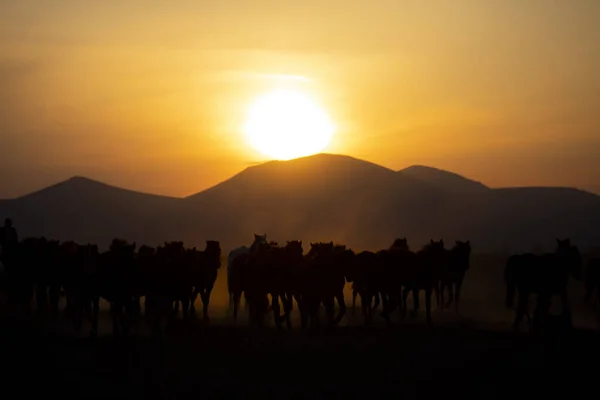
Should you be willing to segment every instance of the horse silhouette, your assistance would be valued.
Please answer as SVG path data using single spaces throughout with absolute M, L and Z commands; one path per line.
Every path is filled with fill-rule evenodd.
M 203 319 L 209 320 L 208 311 L 211 293 L 214 287 L 221 264 L 221 248 L 218 241 L 210 240 L 206 242 L 206 247 L 204 251 L 198 252 L 194 249 L 191 251 L 187 250 L 191 255 L 191 260 L 195 267 L 192 272 L 194 289 L 191 295 L 190 304 L 190 311 L 195 312 L 194 302 L 199 294 L 203 303 Z
M 234 303 L 234 295 L 232 286 L 231 282 L 231 278 L 234 274 L 234 265 L 235 261 L 239 256 L 248 255 L 252 251 L 256 250 L 259 245 L 266 243 L 267 239 L 267 234 L 265 233 L 262 235 L 254 234 L 254 240 L 250 247 L 242 246 L 231 250 L 228 256 L 227 275 L 227 282 L 230 304 Z
M 442 272 L 440 291 L 442 297 L 441 299 L 442 306 L 448 308 L 454 301 L 456 310 L 458 313 L 461 291 L 466 273 L 470 267 L 470 258 L 471 250 L 470 241 L 463 242 L 457 240 L 455 246 L 448 251 L 447 261 L 445 268 Z M 449 295 L 448 302 L 443 304 L 444 289 L 447 289 Z
M 582 263 L 579 251 L 576 246 L 572 246 L 569 239 L 563 240 L 557 239 L 557 247 L 555 253 L 536 255 L 530 253 L 512 256 L 508 259 L 504 273 L 507 290 L 505 303 L 507 308 L 513 308 L 515 294 L 518 294 L 518 303 L 513 328 L 518 329 L 523 317 L 527 316 L 530 330 L 542 327 L 547 316 L 552 296 L 556 295 L 560 297 L 563 308 L 563 312 L 570 321 L 571 313 L 567 290 L 569 275 L 578 280 L 582 280 Z M 531 294 L 537 294 L 537 303 L 532 320 L 528 312 L 528 302 Z

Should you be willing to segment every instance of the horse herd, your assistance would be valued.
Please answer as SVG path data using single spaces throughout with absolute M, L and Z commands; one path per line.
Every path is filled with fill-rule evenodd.
M 241 297 L 245 298 L 251 326 L 263 326 L 270 312 L 277 328 L 292 328 L 291 316 L 296 302 L 302 329 L 318 327 L 320 310 L 324 307 L 327 326 L 335 326 L 341 322 L 347 309 L 343 294 L 346 283 L 352 283 L 354 301 L 360 296 L 365 325 L 372 323 L 374 311 L 381 305 L 381 316 L 388 326 L 393 325 L 392 314 L 399 309 L 401 318 L 406 318 L 408 295 L 413 294 L 413 314 L 419 310 L 419 291 L 425 291 L 426 323 L 431 324 L 432 295 L 440 308 L 449 307 L 453 302 L 458 309 L 463 282 L 470 265 L 471 246 L 469 241 L 457 241 L 452 248 L 446 250 L 443 240 L 431 242 L 416 252 L 411 251 L 406 238 L 396 239 L 389 248 L 378 252 L 364 251 L 356 253 L 342 245 L 327 242 L 310 243 L 310 250 L 304 255 L 302 241 L 289 241 L 284 246 L 267 240 L 267 235 L 254 235 L 254 243 L 230 251 L 227 261 L 227 283 L 234 319 L 238 317 Z M 114 335 L 126 334 L 135 320 L 141 316 L 141 298 L 145 301 L 144 317 L 154 332 L 162 333 L 181 309 L 184 318 L 195 312 L 194 303 L 199 295 L 203 305 L 203 318 L 208 319 L 210 299 L 221 264 L 221 247 L 218 241 L 206 241 L 206 249 L 186 248 L 183 242 L 169 242 L 154 248 L 114 239 L 108 251 L 99 253 L 98 246 L 54 241 L 43 238 L 28 238 L 2 251 L 2 262 L 5 267 L 4 285 L 8 290 L 8 306 L 30 314 L 33 301 L 38 313 L 52 317 L 59 314 L 59 298 L 63 292 L 67 301 L 65 311 L 77 332 L 87 318 L 91 326 L 90 336 L 97 335 L 100 297 L 110 302 Z M 526 254 L 511 256 L 506 264 L 505 279 L 507 287 L 506 306 L 513 309 L 514 297 L 518 295 L 514 327 L 526 316 L 533 329 L 547 317 L 551 297 L 559 295 L 565 315 L 570 320 L 570 309 L 567 293 L 569 276 L 582 281 L 582 262 L 578 249 L 567 240 L 557 240 L 556 252 L 542 255 Z M 586 275 L 586 299 L 595 290 L 600 293 L 600 262 L 591 262 Z M 528 312 L 528 298 L 537 294 L 537 305 L 532 319 Z

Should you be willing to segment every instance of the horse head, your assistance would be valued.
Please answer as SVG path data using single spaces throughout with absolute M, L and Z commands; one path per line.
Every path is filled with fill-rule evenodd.
M 455 249 L 461 253 L 466 254 L 470 254 L 471 252 L 471 250 L 470 241 L 462 242 L 464 241 L 456 241 L 455 244 Z
M 302 241 L 294 240 L 292 241 L 287 241 L 287 243 L 285 247 L 286 251 L 290 256 L 294 257 L 299 256 L 301 257 L 303 253 Z
M 409 250 L 408 242 L 406 237 L 402 238 L 399 238 L 395 239 L 394 243 L 392 244 L 391 249 L 393 249 L 407 251 Z
M 440 251 L 445 249 L 443 239 L 438 240 L 440 241 L 435 241 L 432 239 L 430 239 L 430 243 L 426 246 L 426 248 L 432 251 Z
M 207 240 L 206 243 L 205 253 L 217 254 L 220 257 L 222 251 L 220 246 L 220 242 L 219 241 L 211 240 Z
M 267 241 L 267 234 L 265 233 L 262 235 L 254 234 L 254 241 L 259 243 L 263 243 Z
M 142 245 L 138 250 L 138 256 L 144 258 L 150 257 L 154 256 L 155 252 L 155 250 L 153 247 L 145 246 L 147 245 Z
M 566 263 L 569 270 L 574 279 L 581 281 L 583 278 L 583 271 L 582 260 L 580 252 L 577 246 L 571 245 L 570 239 L 566 238 L 568 239 L 563 240 L 557 239 L 557 245 L 556 254 Z

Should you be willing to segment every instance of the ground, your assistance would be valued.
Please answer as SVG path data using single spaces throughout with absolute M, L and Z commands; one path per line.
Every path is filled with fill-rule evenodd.
M 187 398 L 191 397 L 226 398 L 252 395 L 256 398 L 306 398 L 403 396 L 426 398 L 438 396 L 485 398 L 503 398 L 514 395 L 553 393 L 566 390 L 571 394 L 597 389 L 596 380 L 588 380 L 586 374 L 595 372 L 600 338 L 596 332 L 579 330 L 565 343 L 552 345 L 548 340 L 515 333 L 480 329 L 459 325 L 430 328 L 420 324 L 399 326 L 392 330 L 349 327 L 306 334 L 295 332 L 258 331 L 238 326 L 204 326 L 198 322 L 187 328 L 180 325 L 170 337 L 163 339 L 138 336 L 126 339 L 115 339 L 107 336 L 94 340 L 63 335 L 41 334 L 30 327 L 3 327 L 1 344 L 4 390 L 31 398 L 43 395 L 49 398 L 68 397 Z
M 515 397 L 570 396 L 592 396 L 598 393 L 597 365 L 600 358 L 600 334 L 593 308 L 583 303 L 579 282 L 571 292 L 576 330 L 559 340 L 510 331 L 513 311 L 504 309 L 501 268 L 499 264 L 496 268 L 476 266 L 467 278 L 461 311 L 434 311 L 434 327 L 425 326 L 422 313 L 416 320 L 399 323 L 390 331 L 379 322 L 369 329 L 361 326 L 360 312 L 350 312 L 339 328 L 304 334 L 295 329 L 291 332 L 278 332 L 271 327 L 259 331 L 248 328 L 244 317 L 236 323 L 231 320 L 223 276 L 219 278 L 211 308 L 212 319 L 208 325 L 195 318 L 186 324 L 180 320 L 171 335 L 163 339 L 151 338 L 143 327 L 135 330 L 131 339 L 111 338 L 109 315 L 103 314 L 99 339 L 89 339 L 85 332 L 76 337 L 65 320 L 47 330 L 33 323 L 18 323 L 0 318 L 0 361 L 2 392 L 29 398 L 115 397 L 140 398 L 261 398 L 292 399 L 401 397 L 408 398 L 466 398 L 489 399 Z M 348 291 L 347 300 L 351 305 L 351 295 Z

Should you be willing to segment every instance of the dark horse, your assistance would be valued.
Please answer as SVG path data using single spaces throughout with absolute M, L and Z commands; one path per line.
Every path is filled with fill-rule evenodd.
M 530 329 L 542 326 L 547 316 L 552 296 L 560 295 L 564 313 L 571 324 L 571 312 L 568 300 L 567 289 L 569 274 L 577 280 L 582 280 L 582 263 L 579 251 L 576 246 L 572 246 L 569 239 L 563 240 L 557 240 L 557 248 L 555 253 L 539 255 L 529 254 L 513 255 L 508 259 L 504 274 L 507 287 L 506 308 L 513 308 L 515 293 L 518 293 L 518 303 L 515 320 L 513 326 L 516 330 L 525 315 L 529 321 L 528 302 L 530 294 L 537 294 L 537 303 L 533 318 L 530 322 Z
M 442 304 L 443 302 L 444 289 L 448 289 L 448 302 L 441 306 L 448 308 L 454 300 L 456 312 L 458 312 L 461 290 L 464 281 L 465 275 L 470 266 L 470 258 L 471 250 L 470 241 L 463 242 L 461 241 L 457 241 L 454 247 L 448 251 L 446 263 L 441 279 L 441 286 L 440 290 L 442 297 Z
M 196 265 L 192 272 L 194 289 L 191 295 L 190 304 L 190 311 L 195 312 L 194 302 L 199 294 L 203 304 L 203 318 L 208 321 L 208 310 L 211 294 L 218 275 L 218 271 L 221 266 L 221 247 L 218 241 L 210 240 L 206 242 L 206 249 L 200 252 L 194 251 L 190 252 L 194 257 Z

